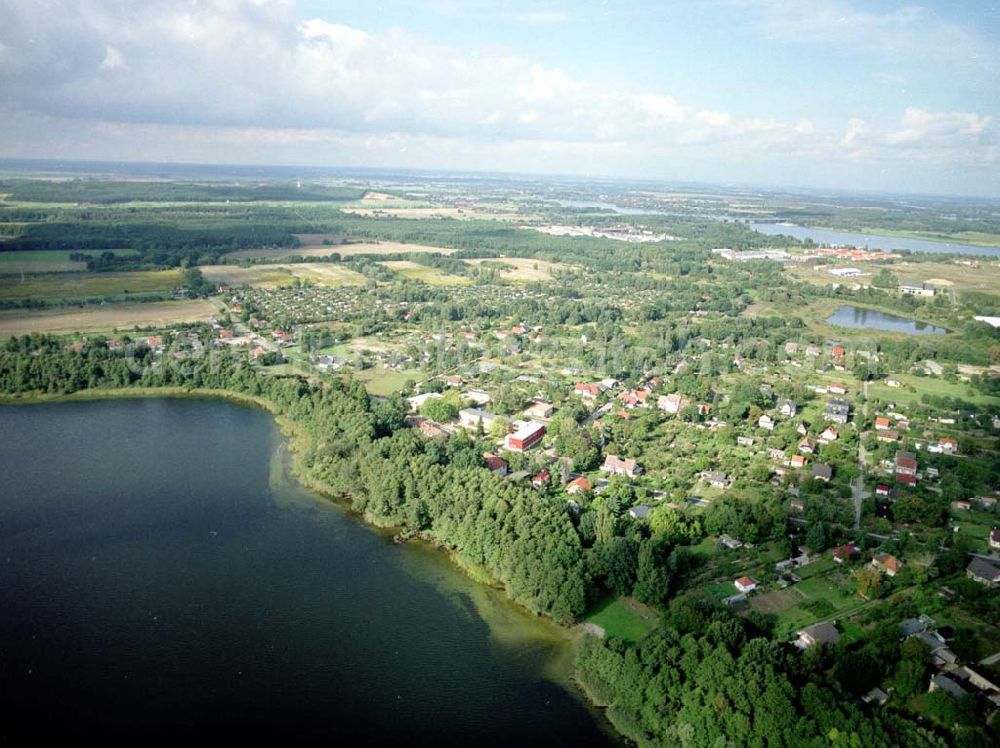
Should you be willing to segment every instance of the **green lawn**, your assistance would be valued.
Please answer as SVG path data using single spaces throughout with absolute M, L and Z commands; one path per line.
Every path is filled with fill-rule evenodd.
M 657 624 L 657 614 L 644 606 L 628 599 L 608 597 L 599 602 L 583 620 L 601 627 L 607 636 L 633 642 L 639 640 Z
M 408 379 L 419 381 L 426 377 L 420 369 L 410 369 L 397 371 L 381 367 L 373 367 L 373 368 L 355 372 L 354 377 L 364 382 L 366 388 L 370 394 L 385 397 L 401 390 Z
M 869 388 L 869 395 L 880 400 L 907 404 L 918 403 L 922 394 L 958 398 L 980 406 L 991 405 L 1000 405 L 1000 398 L 981 394 L 969 384 L 962 382 L 951 382 L 939 377 L 920 377 L 908 374 L 892 374 L 905 386 L 896 388 L 888 386 L 880 382 L 872 383 Z

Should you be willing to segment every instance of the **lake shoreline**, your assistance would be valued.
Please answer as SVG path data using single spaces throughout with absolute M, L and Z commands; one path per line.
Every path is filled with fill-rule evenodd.
M 309 437 L 297 423 L 267 398 L 220 389 L 207 389 L 175 387 L 129 387 L 113 389 L 87 389 L 65 394 L 27 393 L 16 395 L 0 394 L 0 405 L 31 405 L 54 403 L 138 399 L 190 399 L 221 400 L 266 411 L 273 416 L 287 448 L 289 470 L 293 479 L 320 499 L 330 503 L 371 528 L 382 533 L 393 533 L 405 529 L 399 526 L 380 524 L 352 507 L 348 499 L 311 475 L 300 458 L 309 448 Z M 505 586 L 491 577 L 486 570 L 463 559 L 458 551 L 424 533 L 414 533 L 406 538 L 407 542 L 416 542 L 446 557 L 452 565 L 473 582 L 501 592 L 505 599 L 526 615 L 546 623 L 551 633 L 574 648 L 584 633 L 579 622 L 570 626 L 562 625 L 542 614 L 535 614 L 508 595 Z M 563 688 L 571 686 L 592 707 L 600 709 L 579 687 L 572 669 L 558 681 Z

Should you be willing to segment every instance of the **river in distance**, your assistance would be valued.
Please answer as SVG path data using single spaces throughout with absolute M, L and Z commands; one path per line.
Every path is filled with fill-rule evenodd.
M 599 715 L 567 683 L 572 644 L 564 631 L 513 606 L 501 593 L 468 580 L 442 553 L 419 544 L 400 545 L 288 479 L 284 441 L 269 414 L 223 401 L 143 399 L 0 406 L 0 612 L 0 680 L 4 699 L 0 743 L 54 737 L 90 742 L 281 742 L 344 745 L 616 745 Z

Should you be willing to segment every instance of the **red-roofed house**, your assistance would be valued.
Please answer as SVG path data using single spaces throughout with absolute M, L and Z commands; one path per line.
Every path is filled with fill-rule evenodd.
M 589 481 L 583 477 L 579 477 L 572 480 L 566 485 L 565 490 L 568 494 L 574 494 L 591 491 L 592 487 Z
M 904 564 L 901 560 L 890 554 L 886 553 L 879 553 L 874 556 L 871 563 L 873 567 L 891 577 L 893 577 L 903 568 Z
M 878 416 L 875 420 L 875 430 L 886 430 L 891 428 L 891 422 L 889 418 L 884 416 Z
M 539 489 L 548 484 L 551 479 L 551 475 L 549 471 L 543 468 L 542 470 L 533 477 L 531 483 L 534 488 Z
M 507 461 L 495 454 L 487 452 L 483 454 L 484 461 L 489 470 L 495 474 L 501 476 L 506 476 L 508 469 Z
M 742 593 L 748 593 L 756 589 L 757 583 L 754 579 L 744 576 L 735 580 L 734 583 L 735 587 Z
M 847 544 L 834 548 L 832 553 L 834 561 L 838 563 L 843 563 L 851 558 L 855 554 L 859 552 L 859 548 L 858 548 L 852 544 Z
M 613 475 L 623 475 L 632 478 L 642 472 L 642 468 L 637 463 L 634 459 L 629 458 L 625 459 L 619 458 L 618 456 L 609 454 L 606 458 L 600 469 Z

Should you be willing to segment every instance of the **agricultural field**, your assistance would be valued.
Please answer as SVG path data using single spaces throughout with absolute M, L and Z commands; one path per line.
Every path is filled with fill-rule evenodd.
M 431 219 L 449 218 L 460 219 L 524 220 L 526 216 L 520 214 L 516 205 L 505 203 L 486 203 L 458 206 L 413 199 L 375 192 L 369 192 L 360 200 L 338 206 L 343 212 L 362 217 L 381 217 Z
M 406 260 L 388 261 L 380 263 L 396 273 L 405 277 L 432 285 L 469 285 L 473 282 L 470 279 L 445 273 L 433 267 L 425 266 L 415 262 Z
M 181 270 L 156 270 L 107 273 L 47 273 L 28 276 L 0 276 L 0 300 L 26 299 L 41 300 L 76 299 L 172 291 L 182 285 Z
M 68 250 L 48 250 L 46 251 L 18 251 L 0 252 L 0 275 L 85 271 L 87 266 L 85 262 L 71 260 L 69 256 L 75 252 Z M 127 255 L 133 253 L 128 250 L 117 250 L 116 255 Z
M 465 261 L 474 266 L 500 267 L 500 277 L 507 281 L 524 283 L 551 280 L 553 271 L 568 268 L 565 264 L 554 263 L 532 258 L 518 258 L 504 257 L 493 259 L 471 259 Z
M 212 283 L 269 288 L 289 285 L 296 280 L 310 282 L 317 285 L 326 286 L 363 285 L 366 279 L 360 274 L 334 263 L 320 263 L 314 264 L 299 263 L 295 264 L 269 264 L 244 267 L 232 265 L 210 265 L 201 267 L 204 278 Z
M 340 244 L 341 238 L 334 235 L 312 234 L 297 235 L 302 244 L 299 248 L 271 248 L 235 251 L 226 255 L 227 258 L 239 260 L 248 259 L 280 259 L 293 256 L 299 256 L 308 258 L 319 257 L 327 257 L 333 254 L 338 254 L 342 257 L 350 257 L 364 255 L 379 255 L 401 253 L 436 253 L 449 256 L 456 249 L 389 241 L 381 242 L 367 242 Z M 329 240 L 331 244 L 324 244 L 323 240 Z
M 128 330 L 134 327 L 163 327 L 175 324 L 205 321 L 220 310 L 216 302 L 205 300 L 190 300 L 134 304 L 120 304 L 45 310 L 0 310 L 0 338 L 31 333 L 48 333 L 57 334 L 77 332 L 83 333 L 106 332 L 117 330 Z

